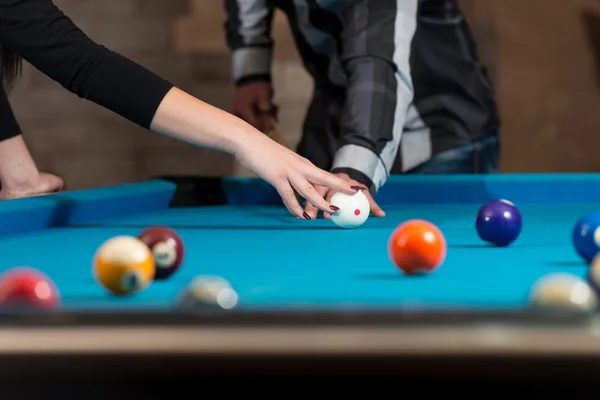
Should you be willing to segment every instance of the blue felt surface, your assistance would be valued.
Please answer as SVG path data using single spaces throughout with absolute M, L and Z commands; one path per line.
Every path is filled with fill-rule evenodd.
M 462 189 L 471 178 L 452 178 L 444 190 L 423 189 L 421 197 L 416 194 L 388 198 L 386 219 L 370 219 L 358 230 L 342 230 L 325 220 L 308 221 L 296 220 L 281 206 L 228 206 L 197 208 L 169 209 L 80 223 L 75 227 L 65 227 L 5 236 L 0 242 L 1 261 L 0 271 L 20 264 L 42 269 L 56 281 L 68 309 L 162 309 L 170 307 L 179 291 L 197 274 L 218 275 L 229 280 L 239 292 L 242 306 L 248 309 L 279 308 L 339 308 L 343 307 L 376 308 L 394 307 L 450 309 L 519 309 L 526 306 L 528 293 L 534 281 L 545 274 L 556 272 L 568 272 L 584 277 L 588 269 L 571 244 L 571 232 L 575 223 L 582 215 L 599 209 L 600 179 L 596 176 L 577 176 L 572 180 L 542 175 L 535 191 L 536 176 L 517 176 L 486 185 L 517 203 L 523 217 L 523 232 L 514 244 L 506 248 L 491 248 L 481 242 L 474 229 L 474 220 L 482 198 Z M 130 298 L 112 297 L 95 283 L 92 272 L 93 254 L 103 241 L 116 235 L 136 235 L 147 225 L 169 225 L 178 230 L 186 243 L 187 255 L 181 270 L 168 281 L 155 283 L 143 293 Z M 425 277 L 407 277 L 399 273 L 387 258 L 387 240 L 398 223 L 413 218 L 427 219 L 442 228 L 448 242 L 448 257 L 440 269 Z M 407 186 L 428 185 L 441 180 L 423 177 L 408 184 L 404 180 L 395 193 L 404 193 Z M 452 192 L 454 201 L 437 202 L 432 199 Z M 265 186 L 256 181 L 230 180 L 235 184 Z M 247 185 L 237 194 L 239 203 L 248 192 Z M 251 190 L 258 197 L 268 195 L 268 191 Z M 549 198 L 569 187 L 574 191 Z M 236 191 L 230 186 L 229 195 Z
M 66 192 L 34 198 L 0 201 L 0 235 L 28 232 L 55 227 L 76 225 L 111 218 L 154 211 L 167 208 L 175 192 L 176 186 L 170 182 L 157 180 L 155 181 L 129 184 L 85 190 Z
M 231 281 L 240 294 L 243 308 L 321 308 L 360 307 L 489 308 L 520 308 L 525 306 L 530 285 L 542 275 L 553 272 L 568 272 L 584 276 L 587 268 L 574 251 L 570 242 L 570 231 L 577 216 L 597 208 L 593 205 L 523 206 L 524 230 L 518 241 L 508 248 L 490 248 L 480 242 L 472 226 L 476 205 L 430 205 L 426 206 L 389 206 L 387 218 L 370 220 L 359 230 L 341 230 L 324 220 L 302 221 L 289 216 L 284 209 L 277 207 L 244 208 L 224 207 L 177 209 L 107 221 L 95 227 L 54 229 L 34 234 L 15 235 L 0 241 L 0 250 L 3 254 L 1 269 L 24 264 L 43 269 L 55 279 L 65 299 L 67 308 L 142 308 L 149 309 L 169 307 L 180 290 L 197 274 L 219 275 Z M 187 246 L 187 258 L 181 270 L 171 280 L 154 284 L 146 291 L 132 298 L 115 298 L 105 293 L 92 278 L 92 259 L 96 248 L 105 240 L 115 235 L 128 234 L 135 235 L 147 225 L 169 224 L 180 232 Z M 400 275 L 387 258 L 387 240 L 396 225 L 409 218 L 425 218 L 437 224 L 445 234 L 449 244 L 447 261 L 438 271 L 426 277 L 408 277 Z M 77 242 L 77 247 L 64 245 Z M 33 248 L 37 251 L 18 251 Z

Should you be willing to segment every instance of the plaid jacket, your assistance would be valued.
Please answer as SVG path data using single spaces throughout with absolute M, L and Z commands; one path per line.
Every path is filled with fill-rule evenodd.
M 270 80 L 273 43 L 271 24 L 274 10 L 278 8 L 287 15 L 301 57 L 318 90 L 341 91 L 345 93 L 345 108 L 341 126 L 341 142 L 331 167 L 332 171 L 343 171 L 366 184 L 375 192 L 384 184 L 394 165 L 400 164 L 402 170 L 409 170 L 440 152 L 477 139 L 484 135 L 498 134 L 499 124 L 493 90 L 485 69 L 480 63 L 469 27 L 455 0 L 224 0 L 228 16 L 225 26 L 227 42 L 232 54 L 233 75 L 237 85 L 256 80 Z

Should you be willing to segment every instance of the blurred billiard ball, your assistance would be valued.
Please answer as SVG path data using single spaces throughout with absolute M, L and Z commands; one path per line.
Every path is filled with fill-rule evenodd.
M 598 305 L 598 300 L 597 295 L 593 287 L 585 280 L 575 275 L 567 273 L 552 273 L 544 276 L 538 279 L 534 284 L 531 290 L 530 297 L 530 304 L 534 309 L 553 312 L 557 311 L 566 312 L 580 312 L 587 313 L 595 311 Z
M 168 278 L 179 270 L 184 258 L 185 253 L 183 241 L 179 234 L 174 230 L 168 227 L 162 226 L 155 226 L 144 229 L 137 237 L 145 243 L 150 249 L 153 255 L 155 261 L 156 271 L 154 277 L 155 280 L 163 280 Z
M 150 250 L 146 244 L 137 238 L 132 236 L 116 236 L 105 241 L 97 250 L 94 256 L 94 272 L 97 280 L 106 290 L 115 295 L 132 295 L 144 290 L 152 283 L 155 272 L 155 265 L 153 256 Z
M 180 312 L 190 312 L 194 313 L 213 312 L 218 312 L 232 310 L 237 307 L 239 300 L 237 293 L 228 281 L 220 277 L 214 276 L 197 276 L 182 290 L 175 303 L 175 309 Z
M 51 279 L 47 275 L 36 269 L 28 267 L 16 267 L 4 272 L 0 277 L 0 309 L 5 310 L 10 309 L 29 310 L 36 311 L 41 310 L 50 311 L 58 309 L 61 302 L 59 292 L 57 288 Z

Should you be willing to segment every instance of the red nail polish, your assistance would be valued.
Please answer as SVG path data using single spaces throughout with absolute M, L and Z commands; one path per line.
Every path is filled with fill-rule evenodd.
M 303 217 L 307 220 L 311 220 L 311 218 L 305 211 L 303 214 Z
M 362 189 L 358 186 L 351 186 L 351 189 L 356 191 L 360 191 Z
M 339 209 L 339 207 L 332 205 L 330 205 L 330 209 L 334 211 L 338 211 Z

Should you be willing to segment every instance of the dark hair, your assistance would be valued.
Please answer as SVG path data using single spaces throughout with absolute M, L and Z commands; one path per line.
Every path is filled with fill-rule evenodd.
M 20 74 L 22 69 L 22 58 L 6 49 L 0 44 L 0 77 L 1 83 L 7 91 L 10 89 L 14 83 L 16 79 Z

